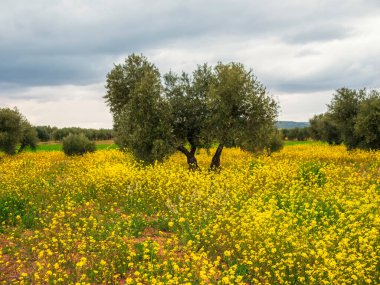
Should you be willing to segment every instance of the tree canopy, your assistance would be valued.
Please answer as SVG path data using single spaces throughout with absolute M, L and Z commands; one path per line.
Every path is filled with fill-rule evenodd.
M 136 158 L 149 163 L 162 159 L 176 150 L 181 151 L 187 158 L 190 168 L 197 169 L 197 163 L 195 155 L 197 148 L 202 147 L 208 148 L 213 144 L 218 144 L 217 150 L 209 167 L 217 169 L 220 165 L 220 156 L 224 146 L 239 146 L 249 151 L 260 150 L 270 146 L 273 141 L 278 105 L 274 99 L 268 95 L 266 89 L 253 74 L 252 70 L 248 70 L 240 63 L 218 64 L 213 67 L 206 64 L 198 65 L 191 75 L 183 72 L 179 75 L 171 71 L 162 76 L 156 66 L 148 61 L 143 55 L 132 54 L 121 64 L 116 65 L 108 74 L 106 87 L 107 91 L 105 98 L 113 115 L 116 141 L 119 145 L 132 151 Z
M 149 63 L 145 57 L 136 55 L 131 55 L 125 61 L 124 65 L 116 65 L 107 76 L 107 94 L 105 97 L 113 115 L 116 143 L 131 150 L 137 158 L 148 163 L 163 159 L 169 153 L 174 150 L 171 144 L 173 136 L 171 122 L 171 113 L 169 104 L 162 95 L 162 88 L 160 74 L 158 70 L 153 64 Z

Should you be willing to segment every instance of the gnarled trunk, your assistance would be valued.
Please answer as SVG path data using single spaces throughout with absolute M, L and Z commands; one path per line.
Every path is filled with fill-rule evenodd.
M 27 144 L 22 143 L 20 147 L 21 148 L 19 148 L 17 153 L 20 153 L 25 149 L 26 145 Z
M 222 151 L 224 146 L 223 144 L 219 144 L 219 145 L 211 161 L 210 168 L 210 170 L 215 171 L 220 169 L 220 159 Z
M 178 146 L 177 149 L 178 150 L 184 154 L 185 154 L 187 158 L 187 162 L 189 166 L 189 170 L 197 170 L 198 168 L 198 166 L 197 161 L 195 156 L 196 148 L 194 145 L 192 145 L 190 151 L 183 146 Z

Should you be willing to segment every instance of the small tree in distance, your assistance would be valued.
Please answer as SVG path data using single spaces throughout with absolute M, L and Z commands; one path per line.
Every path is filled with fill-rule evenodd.
M 361 142 L 358 146 L 365 149 L 380 149 L 380 94 L 376 92 L 372 92 L 367 99 L 363 101 L 360 105 L 357 117 L 356 116 L 355 130 L 354 130 L 356 137 L 359 137 Z
M 311 133 L 313 138 L 326 141 L 332 144 L 344 143 L 348 149 L 360 148 L 363 149 L 371 149 L 375 150 L 380 149 L 380 92 L 376 90 L 370 90 L 362 89 L 358 90 L 345 88 L 339 88 L 335 93 L 326 113 L 315 116 L 310 120 Z
M 311 137 L 316 140 L 325 141 L 332 145 L 333 144 L 341 144 L 342 140 L 337 126 L 331 117 L 331 114 L 327 112 L 327 113 L 316 115 L 312 118 L 310 120 L 310 129 Z
M 63 145 L 62 143 L 63 150 L 65 154 L 70 156 L 75 155 L 82 155 L 88 152 L 93 152 L 96 150 L 96 146 L 95 142 L 91 141 L 83 134 L 69 134 L 68 136 L 63 139 Z
M 4 108 L 0 108 L 0 149 L 6 153 L 12 155 L 17 153 L 17 148 L 20 153 L 25 147 L 30 146 L 33 150 L 36 146 L 38 140 L 37 137 L 37 133 L 25 117 L 16 109 Z
M 345 88 L 337 89 L 330 104 L 328 105 L 329 115 L 331 120 L 338 130 L 340 135 L 341 139 L 349 149 L 358 147 L 360 142 L 360 138 L 356 135 L 355 130 L 355 122 L 359 111 L 359 107 L 361 102 L 366 96 L 366 89 L 357 90 Z
M 239 146 L 249 151 L 255 151 L 269 147 L 274 132 L 278 106 L 272 97 L 268 95 L 265 88 L 257 79 L 250 70 L 246 70 L 242 64 L 238 63 L 223 64 L 219 63 L 213 68 L 205 64 L 201 65 L 190 75 L 184 72 L 180 75 L 170 72 L 161 77 L 158 69 L 143 56 L 132 54 L 125 60 L 124 64 L 115 65 L 113 69 L 107 74 L 107 93 L 105 97 L 113 115 L 116 141 L 120 146 L 130 149 L 137 159 L 150 163 L 162 159 L 177 150 L 185 154 L 190 169 L 198 169 L 198 164 L 195 155 L 197 148 L 202 147 L 208 148 L 214 143 L 219 143 L 210 165 L 210 169 L 220 168 L 220 157 L 224 146 Z
M 37 146 L 38 138 L 37 132 L 35 128 L 25 119 L 21 121 L 22 133 L 22 135 L 20 141 L 20 146 L 18 150 L 18 153 L 22 152 L 25 148 L 29 146 L 31 149 L 35 150 Z

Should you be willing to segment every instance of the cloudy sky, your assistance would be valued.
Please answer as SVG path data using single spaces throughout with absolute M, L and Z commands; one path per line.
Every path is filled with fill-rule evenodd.
M 185 0 L 32 0 L 0 0 L 0 107 L 17 107 L 34 125 L 74 126 L 100 128 L 112 128 L 112 118 L 103 99 L 106 74 L 112 69 L 114 63 L 120 63 L 131 53 L 142 53 L 164 73 L 170 70 L 191 72 L 197 64 L 238 61 L 253 69 L 254 73 L 281 105 L 280 120 L 307 121 L 311 116 L 325 111 L 335 89 L 342 87 L 357 88 L 380 88 L 380 0 L 229 0 Z

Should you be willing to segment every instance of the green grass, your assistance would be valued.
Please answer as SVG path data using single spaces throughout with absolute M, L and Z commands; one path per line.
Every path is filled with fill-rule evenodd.
M 62 151 L 62 145 L 61 143 L 57 143 L 53 142 L 55 143 L 47 143 L 39 144 L 36 149 L 37 150 L 31 150 L 30 148 L 26 148 L 25 151 L 39 152 L 46 151 Z M 322 142 L 310 141 L 285 141 L 285 146 L 306 145 L 315 144 L 319 144 Z M 112 143 L 106 143 L 100 142 L 102 143 L 97 143 L 96 148 L 97 150 L 118 149 L 117 145 L 111 142 Z
M 37 146 L 36 151 L 62 151 L 62 144 L 55 143 L 57 144 L 42 144 Z
M 304 145 L 319 144 L 322 142 L 310 141 L 284 141 L 284 145 L 287 146 Z
M 118 146 L 116 144 L 112 143 L 113 144 L 97 144 L 96 147 L 97 150 L 103 150 L 114 149 L 118 149 Z
M 62 144 L 60 143 L 45 143 L 43 144 L 39 144 L 36 149 L 37 150 L 33 150 L 29 148 L 26 148 L 25 151 L 39 152 L 48 151 L 62 151 Z M 98 150 L 117 149 L 118 147 L 116 144 L 112 143 L 100 143 L 96 145 L 96 149 Z

